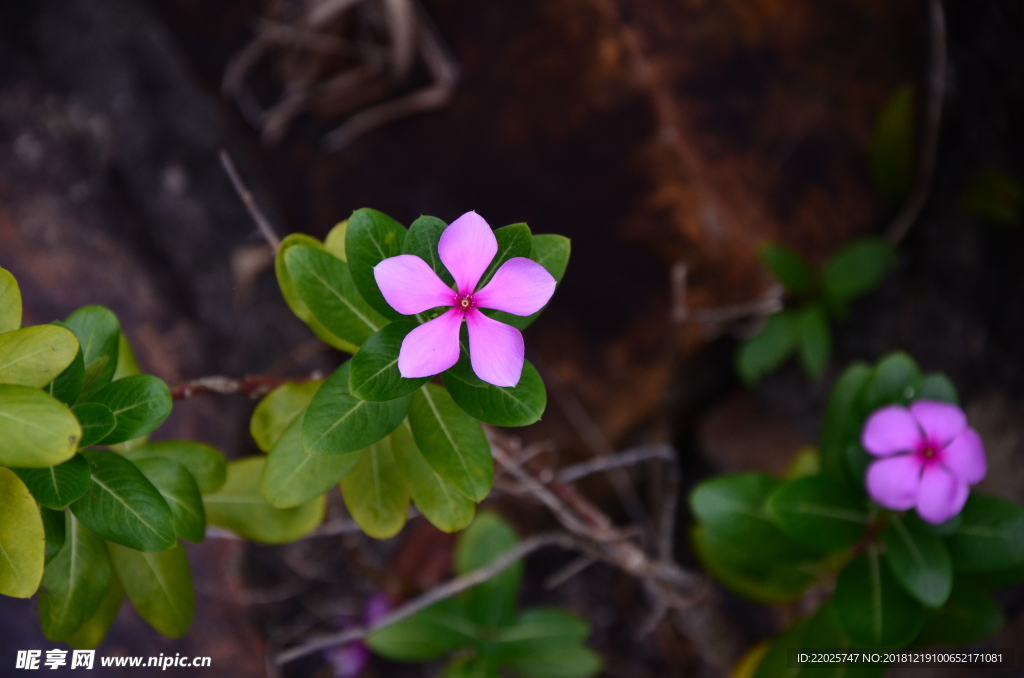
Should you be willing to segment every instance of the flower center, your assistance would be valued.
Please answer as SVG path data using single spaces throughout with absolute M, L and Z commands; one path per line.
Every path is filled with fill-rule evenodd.
M 472 295 L 464 295 L 458 297 L 456 301 L 456 306 L 462 310 L 466 310 L 471 307 L 472 303 Z
M 918 459 L 923 463 L 927 465 L 938 462 L 941 456 L 941 448 L 935 441 L 923 441 L 916 450 Z

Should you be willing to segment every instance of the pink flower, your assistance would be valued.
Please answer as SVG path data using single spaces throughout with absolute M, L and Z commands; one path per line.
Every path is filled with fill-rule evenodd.
M 968 426 L 966 416 L 960 408 L 944 402 L 918 400 L 908 408 L 898 405 L 885 406 L 873 413 L 866 423 L 862 435 L 862 446 L 871 454 L 882 459 L 872 463 L 867 472 L 866 484 L 869 495 L 879 505 L 894 510 L 907 510 L 916 506 L 918 515 L 928 523 L 939 524 L 957 515 L 963 507 L 969 494 L 969 485 L 979 482 L 986 475 L 986 461 L 982 442 L 977 432 Z
M 515 328 L 487 317 L 479 309 L 493 309 L 527 317 L 541 309 L 549 300 L 555 290 L 555 280 L 540 264 L 522 257 L 511 258 L 498 269 L 488 284 L 476 291 L 478 283 L 497 252 L 497 241 L 487 222 L 474 212 L 468 212 L 449 225 L 442 234 L 438 246 L 439 258 L 455 279 L 456 290 L 449 288 L 425 261 L 415 255 L 400 255 L 383 260 L 374 269 L 375 279 L 386 301 L 400 314 L 413 315 L 437 307 L 452 307 L 442 315 L 416 328 L 405 337 L 400 350 L 398 365 L 401 376 L 408 378 L 432 376 L 450 368 L 458 361 L 460 327 L 465 318 L 469 332 L 469 350 L 472 367 L 479 378 L 497 386 L 515 386 L 519 381 L 524 360 L 524 343 L 521 333 Z
M 360 675 L 370 659 L 370 651 L 362 640 L 357 640 L 346 644 L 329 648 L 324 651 L 324 655 L 328 662 L 332 666 L 335 678 L 356 678 Z M 383 593 L 373 595 L 367 602 L 362 621 L 365 626 L 372 626 L 390 611 L 394 606 L 389 596 Z M 347 629 L 356 625 L 357 620 L 350 617 L 341 617 L 336 620 L 336 625 L 341 629 Z

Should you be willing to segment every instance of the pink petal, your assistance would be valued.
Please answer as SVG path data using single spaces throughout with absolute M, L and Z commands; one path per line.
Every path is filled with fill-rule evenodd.
M 522 257 L 515 257 L 505 262 L 496 272 L 488 284 L 474 295 L 474 304 L 479 307 L 498 310 L 521 316 L 528 316 L 540 310 L 548 301 L 554 293 L 556 282 L 549 272 L 536 262 Z
M 917 511 L 922 520 L 934 524 L 942 523 L 958 514 L 965 504 L 969 491 L 967 483 L 960 480 L 940 464 L 932 464 L 926 468 L 922 476 L 917 504 Z
M 498 246 L 493 232 L 485 220 L 474 212 L 468 212 L 451 223 L 442 233 L 438 247 L 440 257 L 445 266 L 455 279 L 458 292 L 462 295 L 471 294 L 475 289 L 480 279 L 497 252 Z
M 947 444 L 967 428 L 967 420 L 965 415 L 959 407 L 948 403 L 926 400 L 921 400 L 913 403 L 910 407 L 910 411 L 919 423 L 929 440 L 937 443 L 941 446 Z
M 872 463 L 867 472 L 866 483 L 868 493 L 875 502 L 884 507 L 895 510 L 905 510 L 914 506 L 917 501 L 922 466 L 910 453 L 883 459 Z
M 466 314 L 469 336 L 471 364 L 476 375 L 481 379 L 496 386 L 507 387 L 515 386 L 519 382 L 524 361 L 525 349 L 522 335 L 517 329 L 488 317 L 475 308 L 471 308 Z
M 400 351 L 398 363 L 400 374 L 406 378 L 414 378 L 432 376 L 446 370 L 458 361 L 460 351 L 459 342 L 459 333 L 463 316 L 463 311 L 453 308 L 436 318 L 412 330 L 404 339 Z
M 441 306 L 453 306 L 455 302 L 455 293 L 442 281 L 428 264 L 416 255 L 400 255 L 380 261 L 374 268 L 374 277 L 386 301 L 397 311 L 405 315 L 412 315 Z
M 969 484 L 976 484 L 986 476 L 987 467 L 983 444 L 979 435 L 973 428 L 967 428 L 941 451 L 941 462 L 960 480 Z
M 862 445 L 870 453 L 876 456 L 887 456 L 900 452 L 912 451 L 923 437 L 917 421 L 906 408 L 898 405 L 891 405 L 875 411 L 866 422 L 862 435 Z

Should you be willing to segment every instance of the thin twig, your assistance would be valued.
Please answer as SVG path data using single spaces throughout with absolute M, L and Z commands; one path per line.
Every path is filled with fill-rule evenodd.
M 593 474 L 658 459 L 671 462 L 675 453 L 672 447 L 667 445 L 651 445 L 632 449 L 606 456 L 598 457 L 561 469 L 557 475 L 559 482 L 570 483 Z
M 894 246 L 903 240 L 918 217 L 928 198 L 935 170 L 944 97 L 947 61 L 945 16 L 941 0 L 929 0 L 930 48 L 929 68 L 927 84 L 927 98 L 924 113 L 922 139 L 915 181 L 910 195 L 888 230 L 887 237 Z
M 598 561 L 590 556 L 581 556 L 548 577 L 544 581 L 544 587 L 549 590 L 556 588 Z
M 275 253 L 280 245 L 280 240 L 269 221 L 265 217 L 257 205 L 253 196 L 240 177 L 230 156 L 225 149 L 221 149 L 219 153 L 220 161 L 234 188 L 263 237 Z
M 319 371 L 315 371 L 310 374 L 302 377 L 287 378 L 263 375 L 254 375 L 239 379 L 220 376 L 212 376 L 204 377 L 177 384 L 170 388 L 173 400 L 181 400 L 204 394 L 244 395 L 254 399 L 258 399 L 280 386 L 287 383 L 304 383 L 323 379 L 324 375 Z
M 558 546 L 569 549 L 578 549 L 581 545 L 573 537 L 562 532 L 538 534 L 523 540 L 515 547 L 496 558 L 488 565 L 435 587 L 392 611 L 372 625 L 351 628 L 343 631 L 314 638 L 302 644 L 279 653 L 275 660 L 279 666 L 312 653 L 363 638 L 372 633 L 403 620 L 436 603 L 454 596 L 493 577 L 536 550 L 549 546 Z

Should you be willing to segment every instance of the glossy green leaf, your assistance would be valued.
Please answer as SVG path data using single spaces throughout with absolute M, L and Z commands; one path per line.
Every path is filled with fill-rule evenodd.
M 493 483 L 494 471 L 489 444 L 478 421 L 474 419 L 459 408 L 445 389 L 432 384 L 428 384 L 412 395 L 412 404 L 409 410 L 409 422 L 416 444 L 431 467 L 449 484 L 473 501 L 481 501 L 487 496 Z
M 998 570 L 1024 564 L 1024 507 L 1000 498 L 973 492 L 970 496 L 961 514 L 962 520 L 956 531 L 946 539 L 955 571 L 982 572 Z
M 455 376 L 454 372 L 446 372 L 445 385 L 452 398 L 462 409 L 475 418 L 492 425 L 510 427 L 526 426 L 539 421 L 546 407 L 547 396 L 543 381 L 534 366 L 526 360 L 518 385 L 511 387 L 499 387 L 481 380 L 473 375 L 476 383 L 465 381 Z
M 870 548 L 865 553 L 853 560 L 839 576 L 835 587 L 834 600 L 836 616 L 841 626 L 854 642 L 864 646 L 896 649 L 905 646 L 917 635 L 924 621 L 924 607 L 904 590 L 876 550 Z
M 815 271 L 804 257 L 792 249 L 778 243 L 769 242 L 762 245 L 759 251 L 761 260 L 768 268 L 776 279 L 785 286 L 790 293 L 803 297 L 807 297 L 813 292 L 816 281 Z
M 429 381 L 429 377 L 412 379 L 402 378 L 398 368 L 399 354 L 403 340 L 419 324 L 410 320 L 399 320 L 387 325 L 366 340 L 350 362 L 350 388 L 353 395 L 362 400 L 381 402 L 393 400 L 407 396 Z
M 802 667 L 788 667 L 788 654 L 790 649 L 803 648 L 803 635 L 811 620 L 810 618 L 803 618 L 793 623 L 779 636 L 775 640 L 763 658 L 754 674 L 754 678 L 803 678 Z
M 78 352 L 78 341 L 74 334 L 64 328 L 53 325 L 37 325 L 0 334 L 0 383 L 40 388 L 48 384 L 70 366 Z
M 116 316 L 108 309 L 98 306 L 87 306 L 74 311 L 64 322 L 64 326 L 76 335 L 80 343 L 84 361 L 84 375 L 81 399 L 86 401 L 91 394 L 110 383 L 117 368 L 120 334 L 120 328 Z
M 571 252 L 571 240 L 563 236 L 551 234 L 541 234 L 532 236 L 532 248 L 529 258 L 540 264 L 560 283 L 566 271 Z M 534 322 L 544 312 L 544 308 L 529 316 L 518 316 L 498 311 L 484 311 L 488 316 L 522 330 Z
M 340 455 L 316 455 L 306 452 L 302 440 L 302 414 L 291 423 L 269 454 L 262 473 L 261 490 L 264 497 L 271 505 L 282 509 L 296 507 L 324 494 L 345 476 L 359 460 L 362 452 Z
M 296 418 L 304 411 L 323 382 L 322 380 L 299 383 L 286 383 L 273 390 L 263 398 L 254 410 L 250 423 L 250 433 L 260 449 L 268 453 L 275 445 L 280 437 Z
M 45 535 L 43 521 L 39 509 L 29 490 L 12 470 L 0 467 L 0 595 L 22 598 L 31 597 L 39 587 L 45 563 Z
M 912 189 L 915 171 L 914 86 L 905 83 L 889 99 L 879 114 L 868 147 L 869 166 L 874 183 L 885 195 L 895 199 L 905 199 Z
M 915 398 L 933 400 L 955 404 L 959 405 L 959 397 L 956 389 L 954 385 L 946 375 L 939 373 L 931 373 L 923 377 L 919 382 L 915 390 Z
M 791 311 L 785 310 L 771 316 L 762 330 L 757 334 L 741 343 L 737 353 L 736 362 L 737 371 L 742 380 L 749 385 L 755 384 L 764 376 L 778 368 L 790 356 L 797 344 L 799 327 L 797 315 Z
M 855 363 L 846 368 L 834 386 L 826 408 L 821 438 L 822 469 L 824 474 L 838 480 L 845 480 L 850 476 L 847 468 L 845 450 L 849 441 L 859 436 L 860 419 L 855 407 L 861 392 L 871 376 L 871 369 L 865 363 Z
M 799 647 L 803 652 L 823 652 L 836 653 L 848 650 L 860 658 L 856 647 L 840 625 L 836 616 L 833 603 L 829 601 L 824 604 L 812 618 L 804 630 Z M 833 663 L 825 662 L 803 664 L 799 678 L 882 678 L 888 670 L 888 664 L 881 662 L 849 661 Z
M 475 503 L 460 493 L 450 485 L 429 465 L 416 444 L 408 424 L 404 422 L 391 435 L 391 449 L 396 465 L 404 480 L 408 491 L 420 512 L 438 529 L 450 533 L 462 530 L 472 522 L 475 511 Z
M 42 388 L 46 393 L 68 405 L 73 405 L 81 394 L 85 376 L 85 365 L 82 351 L 80 346 L 71 364 L 52 381 Z M 58 321 L 54 321 L 53 325 L 64 326 Z
M 147 623 L 163 635 L 173 638 L 180 638 L 189 630 L 194 614 L 194 590 L 187 555 L 181 543 L 175 543 L 174 547 L 158 553 L 145 553 L 115 544 L 109 544 L 110 556 L 118 578 L 134 608 Z
M 841 482 L 825 476 L 809 476 L 785 482 L 772 493 L 767 502 L 767 511 L 783 531 L 790 537 L 810 549 L 825 553 L 844 549 L 859 541 L 865 533 L 869 522 L 869 517 L 864 497 Z
M 419 257 L 429 264 L 436 274 L 449 286 L 454 286 L 454 279 L 439 257 L 438 246 L 441 235 L 448 226 L 445 222 L 435 217 L 429 216 L 421 216 L 411 224 L 403 246 L 402 253 L 414 255 Z
M 335 348 L 353 354 L 359 347 L 336 336 L 316 319 L 299 294 L 285 263 L 285 256 L 292 247 L 301 246 L 319 248 L 324 247 L 318 240 L 303 234 L 292 234 L 283 239 L 278 248 L 275 260 L 275 273 L 283 296 L 287 304 L 294 314 L 307 325 L 316 336 L 329 345 Z
M 66 537 L 63 546 L 55 557 L 45 568 L 39 602 L 39 616 L 43 632 L 50 641 L 58 641 L 66 639 L 78 630 L 97 610 L 110 586 L 113 574 L 107 547 L 103 540 L 92 533 L 69 512 L 64 512 Z
M 385 325 L 387 321 L 363 300 L 352 281 L 348 264 L 322 249 L 304 246 L 293 246 L 285 254 L 285 265 L 303 302 L 315 318 L 334 335 L 355 346 L 359 346 L 371 335 Z
M 22 300 L 18 284 L 14 276 L 7 269 L 0 268 L 0 333 L 15 331 L 21 327 L 22 317 Z
M 346 235 L 345 246 L 352 279 L 356 288 L 368 304 L 387 319 L 397 320 L 403 317 L 387 303 L 379 289 L 373 274 L 373 269 L 380 261 L 403 253 L 403 247 L 406 236 L 406 229 L 392 218 L 378 211 L 364 208 L 354 212 L 349 219 Z
M 78 421 L 67 406 L 38 389 L 20 386 L 0 385 L 0 440 L 4 441 L 0 448 L 0 465 L 11 467 L 42 468 L 59 464 L 74 456 L 83 435 Z
M 345 241 L 347 234 L 348 220 L 343 220 L 335 225 L 328 233 L 324 240 L 323 245 L 324 249 L 343 261 L 347 262 L 347 256 L 345 248 Z
M 90 466 L 83 456 L 77 455 L 54 467 L 13 469 L 29 489 L 39 504 L 50 509 L 61 510 L 85 494 L 90 485 Z
M 494 512 L 486 511 L 479 514 L 470 526 L 460 536 L 455 549 L 454 566 L 456 574 L 462 575 L 486 566 L 499 556 L 515 547 L 518 542 L 518 536 L 510 524 Z M 521 561 L 517 561 L 508 568 L 492 577 L 487 581 L 468 590 L 466 594 L 468 616 L 483 628 L 493 630 L 509 625 L 515 617 L 519 588 L 524 569 Z
M 1011 226 L 1019 222 L 1021 206 L 1024 202 L 1024 188 L 1016 178 L 993 167 L 985 167 L 976 174 L 962 198 L 962 205 L 969 212 L 980 217 L 1005 226 Z
M 407 397 L 385 402 L 368 402 L 351 395 L 349 383 L 351 362 L 345 362 L 324 383 L 312 399 L 305 413 L 302 431 L 303 441 L 307 451 L 312 454 L 346 454 L 362 450 L 390 434 L 401 422 L 409 411 L 411 398 Z
M 827 366 L 831 354 L 832 344 L 831 331 L 824 308 L 819 304 L 811 304 L 801 311 L 798 322 L 799 344 L 799 354 L 802 366 L 807 374 L 812 377 L 817 378 L 823 374 Z
M 886 549 L 885 556 L 892 571 L 896 578 L 910 594 L 927 607 L 935 608 L 945 604 L 953 585 L 953 570 L 948 550 L 941 539 L 935 536 L 909 530 L 899 516 L 893 516 L 882 536 Z
M 923 627 L 914 641 L 914 646 L 945 646 L 961 647 L 975 644 L 988 638 L 999 630 L 1005 622 L 1003 611 L 983 584 L 968 577 L 958 576 L 953 585 L 951 593 L 943 606 L 935 610 L 928 610 Z
M 227 464 L 223 454 L 213 447 L 192 440 L 178 440 L 145 443 L 125 453 L 125 456 L 133 461 L 161 458 L 177 462 L 186 468 L 195 480 L 200 492 L 204 494 L 214 492 L 224 484 L 226 478 Z
M 62 547 L 66 538 L 65 529 L 65 516 L 64 511 L 55 510 L 44 507 L 40 507 L 40 512 L 44 526 L 45 538 L 45 561 L 48 565 L 51 560 L 55 557 Z
M 114 414 L 116 424 L 113 430 L 100 442 L 107 444 L 124 442 L 147 434 L 156 429 L 167 417 L 170 413 L 173 403 L 169 389 L 163 381 L 151 375 L 136 375 L 123 378 L 104 387 L 83 400 L 102 404 L 109 408 Z
M 823 269 L 822 277 L 824 294 L 832 301 L 841 304 L 851 301 L 878 287 L 890 267 L 895 263 L 896 255 L 892 245 L 882 238 L 863 238 L 846 246 L 832 257 Z
M 453 650 L 474 644 L 479 636 L 479 628 L 466 617 L 465 602 L 460 598 L 449 598 L 433 605 L 408 618 L 374 632 L 366 638 L 366 643 L 374 653 L 395 661 L 412 662 L 430 661 L 441 657 Z
M 387 539 L 398 533 L 404 525 L 407 517 L 410 497 L 402 475 L 396 465 L 389 436 L 363 450 L 358 456 L 357 464 L 341 480 L 342 493 L 346 507 L 354 520 L 367 535 L 379 539 Z
M 904 403 L 913 398 L 916 392 L 916 387 L 922 376 L 915 361 L 904 352 L 894 352 L 879 361 L 874 370 L 861 395 L 861 413 L 865 416 L 884 405 L 895 403 Z
M 498 246 L 497 252 L 485 271 L 476 288 L 481 290 L 490 280 L 502 264 L 515 257 L 529 258 L 532 250 L 532 235 L 527 223 L 517 223 L 493 230 Z
M 142 551 L 161 551 L 171 547 L 176 540 L 172 512 L 160 493 L 132 462 L 117 454 L 105 450 L 91 449 L 81 453 L 90 464 L 91 482 L 89 490 L 70 507 L 76 518 L 97 535 L 104 539 Z
M 92 616 L 88 618 L 82 626 L 63 641 L 75 649 L 96 649 L 105 637 L 110 627 L 117 616 L 125 596 L 122 586 L 115 573 L 105 594 Z
M 266 458 L 257 455 L 228 463 L 227 480 L 219 490 L 203 497 L 208 523 L 227 529 L 248 540 L 268 544 L 280 544 L 294 541 L 313 531 L 323 520 L 326 508 L 326 499 L 322 496 L 295 508 L 279 509 L 272 506 L 263 498 L 259 487 Z
M 82 430 L 82 438 L 80 442 L 80 447 L 87 447 L 98 443 L 110 435 L 114 430 L 117 423 L 113 411 L 104 404 L 92 402 L 79 404 L 73 407 L 72 411 L 80 423 Z
M 176 536 L 196 543 L 202 542 L 205 536 L 206 518 L 202 500 L 199 489 L 194 478 L 184 466 L 174 461 L 163 458 L 140 459 L 133 463 L 153 485 L 164 499 L 171 511 L 174 529 Z

